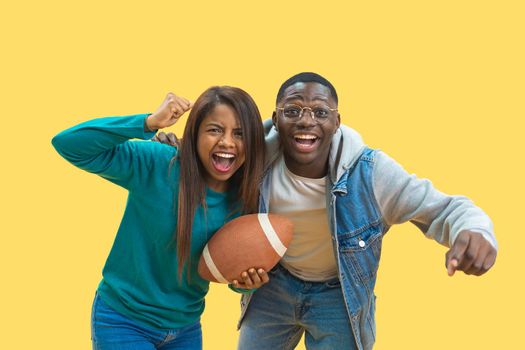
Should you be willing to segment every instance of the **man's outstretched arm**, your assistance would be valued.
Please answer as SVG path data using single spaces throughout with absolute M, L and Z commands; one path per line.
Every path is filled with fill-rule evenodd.
M 448 274 L 452 276 L 458 269 L 468 274 L 481 275 L 489 270 L 494 264 L 497 253 L 497 243 L 494 235 L 492 222 L 488 216 L 470 200 L 463 196 L 453 196 L 447 195 L 435 189 L 429 180 L 419 178 L 412 174 L 407 173 L 397 162 L 382 152 L 378 152 L 374 169 L 374 194 L 378 203 L 385 222 L 389 225 L 397 224 L 409 221 L 416 225 L 427 236 L 450 248 L 446 255 L 446 265 Z

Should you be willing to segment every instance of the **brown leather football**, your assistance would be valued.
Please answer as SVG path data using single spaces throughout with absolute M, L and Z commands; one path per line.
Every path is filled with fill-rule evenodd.
M 219 229 L 208 242 L 204 249 L 199 262 L 198 271 L 201 277 L 212 282 L 231 283 L 234 279 L 242 281 L 240 274 L 251 268 L 261 268 L 268 272 L 274 267 L 284 254 L 292 238 L 293 232 L 293 225 L 291 221 L 283 216 L 275 214 L 263 214 L 259 213 L 241 216 L 229 222 Z

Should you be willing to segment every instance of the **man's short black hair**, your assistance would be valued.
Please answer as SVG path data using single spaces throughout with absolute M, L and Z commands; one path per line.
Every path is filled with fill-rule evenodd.
M 320 75 L 316 73 L 310 72 L 303 72 L 295 75 L 285 81 L 281 86 L 279 90 L 277 95 L 276 102 L 277 103 L 283 98 L 284 92 L 287 88 L 299 82 L 303 83 L 307 83 L 312 82 L 318 83 L 328 88 L 337 105 L 338 103 L 338 97 L 335 89 L 333 85 L 326 79 Z

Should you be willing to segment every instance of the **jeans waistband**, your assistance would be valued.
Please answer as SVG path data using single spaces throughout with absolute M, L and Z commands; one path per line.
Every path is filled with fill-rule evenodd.
M 270 274 L 279 274 L 277 273 L 283 274 L 287 277 L 302 283 L 306 283 L 313 284 L 313 285 L 320 284 L 318 285 L 324 284 L 332 286 L 334 285 L 341 284 L 338 282 L 340 282 L 338 277 L 323 281 L 312 281 L 304 280 L 294 275 L 283 266 L 279 263 L 270 271 Z

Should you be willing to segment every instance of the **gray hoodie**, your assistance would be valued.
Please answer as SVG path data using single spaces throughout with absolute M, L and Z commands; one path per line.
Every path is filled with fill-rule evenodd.
M 451 246 L 460 232 L 466 230 L 478 232 L 497 249 L 497 243 L 494 235 L 492 222 L 488 216 L 470 200 L 463 196 L 447 195 L 435 189 L 430 180 L 420 178 L 407 172 L 395 161 L 384 152 L 378 150 L 373 171 L 373 191 L 381 212 L 384 223 L 388 226 L 409 221 L 416 225 L 426 236 L 446 246 Z M 359 157 L 366 146 L 361 137 L 356 131 L 342 124 L 333 137 L 329 158 L 329 170 L 328 175 L 332 183 L 336 183 L 346 170 L 350 168 Z M 270 166 L 278 157 L 281 153 L 278 133 L 273 126 L 271 120 L 265 120 L 264 124 L 266 136 L 267 154 L 266 165 Z

